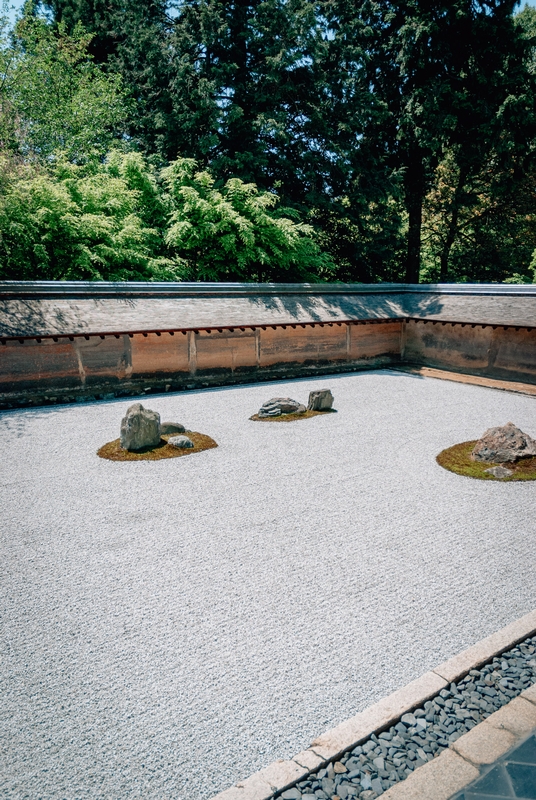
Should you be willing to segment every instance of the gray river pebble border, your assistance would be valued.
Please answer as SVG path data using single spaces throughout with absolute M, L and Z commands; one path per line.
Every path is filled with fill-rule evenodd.
M 295 786 L 277 795 L 284 800 L 331 800 L 353 798 L 361 800 L 373 800 L 395 784 L 403 780 L 416 769 L 440 754 L 452 743 L 532 685 L 536 680 L 536 637 L 532 637 L 498 657 L 480 669 L 472 669 L 466 677 L 444 689 L 433 699 L 411 713 L 404 714 L 399 722 L 377 736 L 373 734 L 367 741 L 342 756 L 340 760 L 310 775 Z

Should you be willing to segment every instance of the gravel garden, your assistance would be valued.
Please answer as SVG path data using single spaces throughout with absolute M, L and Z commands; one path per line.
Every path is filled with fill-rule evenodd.
M 96 456 L 100 446 L 116 439 L 130 399 L 0 413 L 2 440 L 3 523 L 1 532 L 3 655 L 0 677 L 3 772 L 0 787 L 5 797 L 143 798 L 147 800 L 204 800 L 279 758 L 290 758 L 326 730 L 535 607 L 534 562 L 534 482 L 468 479 L 440 467 L 435 456 L 456 443 L 476 441 L 487 429 L 512 421 L 529 436 L 536 437 L 536 402 L 531 397 L 384 370 L 347 375 L 145 397 L 142 404 L 218 443 L 189 457 L 119 462 Z M 333 783 L 342 799 L 374 791 L 423 760 L 523 686 L 534 668 L 533 641 L 457 685 L 399 725 L 293 791 L 321 797 Z M 260 424 L 249 419 L 271 397 L 307 398 L 310 391 L 330 387 L 337 411 L 282 425 Z

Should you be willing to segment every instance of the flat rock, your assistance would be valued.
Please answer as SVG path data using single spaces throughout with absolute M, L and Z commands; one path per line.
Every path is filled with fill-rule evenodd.
M 177 434 L 186 432 L 185 426 L 179 423 L 173 422 L 162 422 L 160 426 L 160 434 Z
M 297 413 L 300 414 L 305 413 L 306 409 L 304 405 L 300 404 L 299 402 L 287 397 L 283 398 L 273 398 L 263 404 L 258 413 L 258 417 L 276 417 L 285 414 Z
M 135 403 L 127 409 L 126 416 L 121 420 L 120 435 L 120 444 L 123 449 L 131 451 L 135 451 L 143 449 L 147 447 L 155 447 L 160 441 L 160 415 L 156 412 L 145 408 L 139 403 Z
M 192 440 L 188 437 L 184 435 L 180 435 L 176 436 L 173 436 L 168 439 L 168 444 L 174 447 L 181 449 L 187 449 L 194 448 L 194 444 Z
M 285 800 L 301 800 L 303 794 L 296 788 L 294 787 L 282 793 L 281 797 Z M 312 796 L 315 797 L 315 795 Z
M 497 478 L 504 478 L 509 477 L 515 473 L 513 471 L 501 466 L 496 466 L 485 470 L 485 472 L 490 474 Z
M 472 459 L 476 461 L 493 463 L 512 462 L 524 457 L 536 456 L 536 441 L 516 427 L 513 423 L 509 422 L 506 425 L 488 429 L 475 445 L 471 454 Z
M 333 404 L 334 398 L 330 390 L 330 389 L 314 390 L 310 392 L 307 410 L 314 411 L 326 411 L 331 409 Z

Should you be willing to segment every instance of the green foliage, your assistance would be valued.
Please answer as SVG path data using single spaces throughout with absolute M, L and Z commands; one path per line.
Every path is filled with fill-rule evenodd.
M 288 209 L 275 210 L 278 203 L 277 195 L 266 192 L 260 192 L 254 184 L 247 184 L 237 178 L 230 178 L 221 189 L 215 188 L 215 181 L 208 171 L 196 172 L 196 162 L 190 159 L 179 159 L 161 173 L 168 190 L 173 210 L 166 236 L 167 244 L 185 264 L 183 275 L 190 280 L 276 281 L 281 280 L 312 281 L 328 278 L 334 271 L 333 261 L 319 249 L 313 238 L 313 227 L 290 219 Z
M 11 274 L 116 275 L 212 280 L 324 280 L 531 281 L 534 277 L 536 244 L 536 10 L 526 7 L 515 16 L 515 0 L 360 0 L 187 0 L 128 3 L 119 0 L 30 0 L 12 38 L 4 34 L 0 48 L 0 189 L 14 201 L 11 211 L 3 198 L 2 268 Z M 9 227 L 15 225 L 15 212 L 29 224 L 18 240 Z M 53 23 L 39 16 L 40 6 L 52 11 Z M 142 152 L 143 156 L 119 157 L 117 150 Z M 97 199 L 94 213 L 86 211 L 92 191 Z
M 87 51 L 92 37 L 77 25 L 70 35 L 62 24 L 55 31 L 46 21 L 33 15 L 30 8 L 17 25 L 11 41 L 4 36 L 0 52 L 0 103 L 2 115 L 2 149 L 17 152 L 27 159 L 49 160 L 59 152 L 69 161 L 81 163 L 96 155 L 104 155 L 120 132 L 127 113 L 120 75 L 106 75 L 94 64 Z
M 22 169 L 16 177 L 12 176 L 0 200 L 0 275 L 2 279 L 109 280 L 147 279 L 165 272 L 169 279 L 175 277 L 174 262 L 159 255 L 162 239 L 160 231 L 147 225 L 144 219 L 143 194 L 136 186 L 140 178 L 150 182 L 140 156 L 115 153 L 105 165 L 93 164 L 88 169 L 62 161 L 49 171 Z
M 214 180 L 208 172 L 195 173 L 195 162 L 185 159 L 174 162 L 158 175 L 139 154 L 116 152 L 103 163 L 96 161 L 82 167 L 62 160 L 46 170 L 26 167 L 10 168 L 3 161 L 3 192 L 0 198 L 0 278 L 5 279 L 110 280 L 320 280 L 330 275 L 334 265 L 313 240 L 311 227 L 295 221 L 276 210 L 277 198 L 237 179 L 230 179 L 221 190 L 214 189 Z

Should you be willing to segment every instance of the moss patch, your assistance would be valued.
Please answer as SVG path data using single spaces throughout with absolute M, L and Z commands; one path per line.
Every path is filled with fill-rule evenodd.
M 305 413 L 299 414 L 298 413 L 282 414 L 280 416 L 268 417 L 261 417 L 257 414 L 255 414 L 249 418 L 250 420 L 264 422 L 283 422 L 306 419 L 316 416 L 336 413 L 336 409 L 328 409 L 330 410 L 318 411 L 311 411 L 307 410 Z
M 114 461 L 149 461 L 180 457 L 194 454 L 206 450 L 217 447 L 217 443 L 210 437 L 201 433 L 186 431 L 185 434 L 194 442 L 194 448 L 176 448 L 168 444 L 168 438 L 179 434 L 171 434 L 163 435 L 159 444 L 153 447 L 134 452 L 121 449 L 119 438 L 104 445 L 97 451 L 97 455 L 102 458 Z
M 500 464 L 514 472 L 512 476 L 504 478 L 497 478 L 484 471 L 494 466 L 499 466 L 498 463 L 488 463 L 473 461 L 470 456 L 477 440 L 457 444 L 442 451 L 436 458 L 438 464 L 448 470 L 457 474 L 478 479 L 504 482 L 517 481 L 536 480 L 536 457 L 519 459 L 519 461 Z

